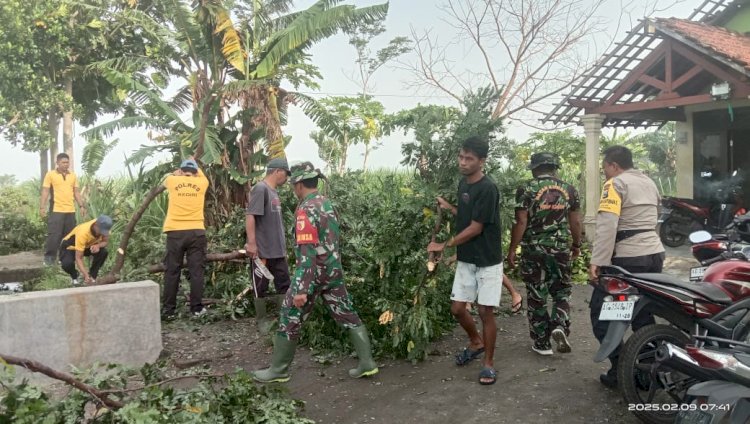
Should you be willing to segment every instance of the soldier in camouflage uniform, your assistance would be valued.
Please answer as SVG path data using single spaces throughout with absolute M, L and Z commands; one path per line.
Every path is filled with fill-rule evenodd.
M 359 359 L 358 367 L 349 371 L 351 378 L 375 375 L 379 371 L 373 359 L 367 330 L 355 310 L 344 283 L 339 244 L 340 227 L 331 202 L 317 192 L 318 181 L 323 175 L 309 161 L 291 167 L 291 181 L 295 194 L 301 202 L 296 211 L 295 240 L 296 269 L 282 306 L 279 329 L 274 338 L 274 349 L 270 367 L 253 373 L 253 379 L 262 382 L 284 382 L 290 379 L 288 370 L 293 358 L 302 323 L 309 315 L 317 298 L 321 297 L 334 319 L 347 329 Z
M 569 299 L 571 292 L 571 259 L 575 260 L 580 255 L 581 239 L 580 208 L 579 195 L 573 186 L 557 178 L 556 171 L 559 167 L 559 161 L 556 155 L 543 152 L 532 155 L 529 166 L 534 178 L 518 189 L 516 195 L 516 221 L 512 230 L 512 237 L 507 260 L 511 267 L 515 266 L 517 246 L 522 246 L 520 270 L 527 289 L 527 300 L 530 335 L 533 341 L 532 350 L 542 355 L 552 355 L 550 336 L 555 340 L 558 352 L 565 353 L 572 351 L 567 339 L 570 334 L 570 312 Z M 547 303 L 548 295 L 552 298 L 554 305 L 551 316 L 548 312 Z

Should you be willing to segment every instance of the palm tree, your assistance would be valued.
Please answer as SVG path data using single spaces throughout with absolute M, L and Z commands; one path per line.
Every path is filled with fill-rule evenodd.
M 297 95 L 305 112 L 320 128 L 320 132 L 316 132 L 310 135 L 318 145 L 322 155 L 336 161 L 335 168 L 337 173 L 342 174 L 346 169 L 346 163 L 348 150 L 351 145 L 362 143 L 366 146 L 363 168 L 366 169 L 371 143 L 381 136 L 381 122 L 383 118 L 384 109 L 381 103 L 373 100 L 369 97 L 332 97 L 316 100 L 308 96 Z M 329 163 L 333 168 L 333 164 Z

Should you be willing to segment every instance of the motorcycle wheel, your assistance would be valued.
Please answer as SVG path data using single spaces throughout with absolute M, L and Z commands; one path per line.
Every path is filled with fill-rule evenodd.
M 675 219 L 671 218 L 667 218 L 660 226 L 659 232 L 661 241 L 665 245 L 673 248 L 678 247 L 684 244 L 687 238 L 688 237 L 675 231 L 674 227 L 680 225 Z
M 665 341 L 683 348 L 689 340 L 688 336 L 678 329 L 669 325 L 653 324 L 644 327 L 635 332 L 627 341 L 620 354 L 618 369 L 618 379 L 626 404 L 635 406 L 633 412 L 641 421 L 651 424 L 662 424 L 673 423 L 678 411 L 655 411 L 654 405 L 667 405 L 684 402 L 688 387 L 696 382 L 690 377 L 672 370 L 664 365 L 652 370 L 658 346 Z M 670 381 L 671 388 L 664 388 L 663 381 Z

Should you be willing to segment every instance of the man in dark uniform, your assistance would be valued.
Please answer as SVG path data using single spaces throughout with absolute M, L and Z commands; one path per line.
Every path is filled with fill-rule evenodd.
M 292 167 L 291 181 L 295 194 L 301 202 L 295 213 L 296 266 L 291 285 L 284 300 L 281 312 L 279 328 L 274 338 L 274 349 L 270 367 L 253 373 L 253 378 L 260 382 L 284 382 L 290 379 L 288 369 L 293 359 L 302 323 L 310 315 L 317 297 L 322 297 L 333 319 L 347 329 L 359 359 L 358 367 L 348 371 L 352 378 L 375 375 L 379 370 L 372 357 L 368 332 L 356 312 L 344 282 L 339 245 L 340 227 L 331 202 L 317 192 L 318 180 L 324 176 L 309 161 Z
M 581 240 L 580 205 L 579 195 L 573 186 L 557 178 L 556 172 L 559 167 L 559 159 L 552 153 L 543 152 L 532 155 L 529 166 L 534 178 L 518 189 L 516 195 L 516 221 L 512 230 L 512 237 L 508 255 L 508 262 L 511 267 L 515 267 L 517 245 L 522 245 L 521 264 L 521 273 L 527 288 L 527 300 L 530 335 L 533 341 L 532 350 L 541 355 L 552 355 L 550 336 L 555 340 L 558 352 L 567 353 L 572 350 L 567 338 L 570 334 L 570 328 L 571 260 L 575 260 L 580 254 Z M 547 308 L 547 296 L 553 298 L 554 306 L 551 317 Z

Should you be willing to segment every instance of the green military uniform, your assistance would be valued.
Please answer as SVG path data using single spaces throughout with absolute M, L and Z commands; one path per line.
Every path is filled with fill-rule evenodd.
M 528 211 L 528 223 L 521 241 L 522 250 L 520 264 L 521 274 L 527 288 L 528 317 L 531 337 L 535 344 L 547 345 L 553 328 L 561 328 L 567 337 L 570 333 L 570 321 L 571 267 L 570 258 L 571 234 L 568 221 L 568 213 L 580 209 L 579 195 L 574 187 L 552 175 L 538 175 L 516 191 L 516 209 Z M 533 156 L 529 169 L 543 163 L 558 166 L 556 156 L 548 154 L 537 154 L 535 163 Z M 552 297 L 554 303 L 551 318 L 547 308 L 547 297 Z
M 308 195 L 301 203 L 296 211 L 295 237 L 296 241 L 295 253 L 296 263 L 292 284 L 286 295 L 282 308 L 279 334 L 291 339 L 297 339 L 302 321 L 309 315 L 318 296 L 322 297 L 333 318 L 348 329 L 363 325 L 353 306 L 352 300 L 344 284 L 339 244 L 340 227 L 330 201 L 315 191 Z M 296 294 L 308 294 L 308 302 L 302 309 L 294 307 L 292 300 Z
M 280 315 L 280 325 L 274 340 L 274 353 L 271 368 L 253 373 L 254 378 L 260 382 L 285 381 L 289 380 L 288 367 L 292 360 L 302 324 L 312 311 L 316 298 L 321 297 L 334 319 L 348 330 L 351 339 L 359 358 L 359 366 L 348 373 L 355 378 L 377 374 L 378 370 L 372 357 L 368 333 L 357 313 L 344 283 L 339 245 L 340 227 L 331 202 L 314 190 L 302 200 L 295 213 L 296 264 L 292 283 L 285 296 Z M 310 162 L 304 162 L 291 168 L 291 184 L 295 185 L 304 181 L 324 177 Z M 294 296 L 307 294 L 307 302 L 301 307 L 294 306 Z

